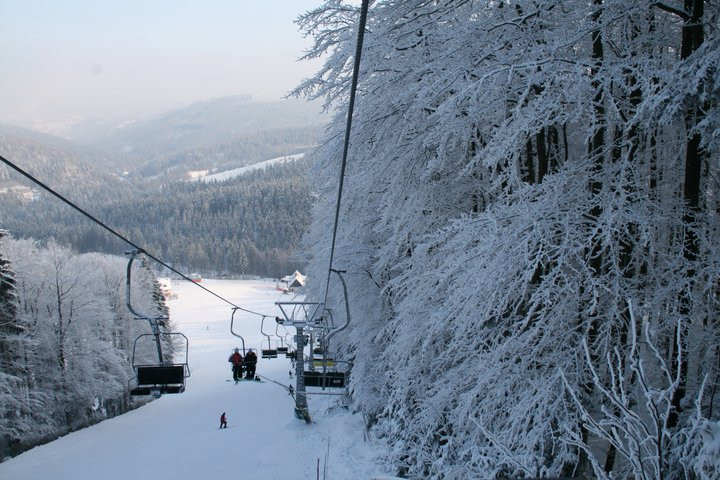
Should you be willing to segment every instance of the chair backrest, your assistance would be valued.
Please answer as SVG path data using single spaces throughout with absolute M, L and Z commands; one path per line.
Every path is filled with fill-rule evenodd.
M 137 380 L 138 386 L 157 385 L 171 385 L 184 384 L 185 375 L 184 374 L 184 365 L 163 365 L 159 366 L 137 366 Z
M 316 367 L 321 367 L 325 366 L 328 367 L 333 367 L 336 365 L 334 359 L 330 358 L 328 358 L 324 360 L 321 358 L 314 358 L 313 361 L 313 366 Z
M 305 385 L 311 387 L 340 388 L 344 388 L 346 383 L 346 376 L 345 372 L 326 372 L 324 375 L 322 372 L 312 371 L 304 371 L 304 377 Z

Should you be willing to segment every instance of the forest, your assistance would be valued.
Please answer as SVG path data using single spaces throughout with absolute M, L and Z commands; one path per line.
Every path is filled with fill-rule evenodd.
M 6 458 L 75 430 L 122 413 L 147 401 L 129 399 L 128 386 L 135 373 L 131 362 L 157 364 L 157 354 L 152 344 L 140 341 L 134 358 L 132 347 L 137 336 L 151 332 L 147 322 L 134 318 L 126 306 L 126 258 L 97 253 L 79 254 L 53 240 L 42 246 L 32 240 L 14 239 L 5 231 L 0 231 L 0 458 Z M 158 284 L 148 265 L 135 263 L 131 295 L 134 308 L 148 315 L 167 318 L 168 311 Z M 164 360 L 172 359 L 176 346 L 162 335 Z M 167 319 L 160 321 L 162 332 L 173 332 L 172 322 Z
M 199 145 L 182 150 L 165 152 L 154 156 L 152 162 L 147 162 L 135 173 L 142 178 L 155 177 L 164 183 L 180 179 L 190 170 L 209 170 L 213 172 L 222 171 L 249 165 L 285 155 L 308 150 L 316 143 L 320 133 L 320 127 L 312 126 L 270 130 L 239 135 L 206 145 Z
M 222 182 L 190 183 L 189 171 L 224 172 L 275 158 L 309 151 L 319 140 L 326 121 L 317 105 L 297 100 L 267 102 L 255 101 L 249 96 L 228 96 L 205 101 L 149 118 L 118 125 L 79 123 L 70 132 L 74 141 L 7 125 L 0 125 L 0 154 L 83 209 L 178 268 L 218 277 L 249 275 L 281 277 L 301 267 L 292 256 L 308 223 L 313 194 L 307 172 L 311 154 L 301 161 L 289 162 Z M 0 164 L 0 226 L 17 238 L 54 239 L 81 252 L 97 251 L 122 255 L 126 246 L 46 192 L 7 167 Z
M 221 181 L 189 181 L 186 174 L 189 169 L 221 170 L 235 168 L 304 150 L 315 143 L 321 128 L 317 123 L 297 126 L 304 117 L 302 108 L 269 126 L 259 120 L 241 133 L 228 131 L 239 116 L 250 121 L 262 112 L 265 116 L 288 114 L 286 107 L 262 104 L 248 106 L 246 101 L 221 99 L 167 115 L 167 126 L 159 119 L 125 131 L 126 137 L 105 139 L 118 145 L 137 140 L 135 154 L 119 153 L 102 145 L 92 147 L 11 126 L 0 125 L 0 153 L 83 210 L 180 271 L 214 277 L 237 277 L 242 275 L 285 276 L 301 266 L 291 257 L 308 225 L 313 200 L 307 158 L 272 165 Z M 144 336 L 134 351 L 135 339 L 151 331 L 148 322 L 133 318 L 126 305 L 126 245 L 62 201 L 3 165 L 0 174 L 0 460 L 81 428 L 125 412 L 148 401 L 127 395 L 136 374 L 132 364 L 156 364 L 157 352 Z M 134 264 L 132 295 L 135 311 L 166 318 L 168 313 L 153 264 Z M 175 137 L 178 130 L 188 129 L 188 117 L 194 118 L 198 135 L 186 137 L 171 149 L 165 137 Z M 180 347 L 163 336 L 163 360 L 171 359 Z M 172 321 L 163 319 L 160 329 L 167 334 L 174 331 Z M 212 128 L 217 119 L 223 120 L 223 128 Z M 153 150 L 152 155 L 142 159 L 141 153 Z
M 346 270 L 352 321 L 331 346 L 354 363 L 351 389 L 355 408 L 363 414 L 368 431 L 390 443 L 385 459 L 404 478 L 488 478 L 711 479 L 720 476 L 720 323 L 720 163 L 720 3 L 700 0 L 630 2 L 622 0 L 565 1 L 378 0 L 371 3 L 364 40 L 333 268 Z M 308 277 L 323 280 L 309 286 L 322 299 L 334 218 L 359 8 L 331 0 L 300 18 L 301 28 L 316 40 L 306 58 L 325 58 L 324 67 L 294 91 L 339 109 L 324 143 L 316 151 L 319 194 L 304 247 L 310 254 Z M 343 313 L 341 288 L 331 282 L 327 307 Z
M 178 269 L 216 276 L 260 275 L 278 278 L 299 268 L 299 263 L 291 257 L 309 223 L 312 198 L 307 172 L 309 162 L 301 160 L 251 172 L 222 182 L 172 182 L 160 188 L 147 191 L 120 186 L 122 194 L 111 188 L 84 191 L 71 199 L 93 215 Z M 123 255 L 126 245 L 51 195 L 44 193 L 36 201 L 6 199 L 0 207 L 3 217 L 3 227 L 18 237 L 41 239 L 52 238 L 81 252 L 103 252 Z

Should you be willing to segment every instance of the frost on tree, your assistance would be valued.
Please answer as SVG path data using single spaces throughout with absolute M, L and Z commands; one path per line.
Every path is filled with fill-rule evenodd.
M 7 231 L 0 230 L 0 449 L 7 449 L 10 443 L 17 439 L 23 428 L 22 421 L 22 411 L 25 404 L 22 393 L 19 388 L 24 369 L 17 363 L 26 344 L 23 327 L 17 317 L 17 301 L 15 275 L 10 262 L 5 255 L 3 245 L 7 236 Z
M 597 0 L 586 2 L 377 1 L 372 3 L 366 33 L 334 267 L 347 269 L 353 317 L 361 319 L 337 336 L 338 345 L 355 364 L 351 389 L 356 407 L 364 412 L 371 432 L 386 437 L 392 446 L 385 459 L 402 473 L 429 478 L 558 477 L 623 478 L 713 478 L 719 472 L 707 452 L 713 451 L 719 415 L 720 329 L 717 324 L 720 262 L 718 157 L 720 41 L 716 27 L 720 6 L 698 0 L 667 2 Z M 305 239 L 309 278 L 325 279 L 358 11 L 355 6 L 331 0 L 300 18 L 300 26 L 316 40 L 306 57 L 327 56 L 321 71 L 297 87 L 296 94 L 322 99 L 339 113 L 316 153 L 319 190 L 312 227 Z M 342 300 L 333 285 L 329 305 Z M 324 281 L 309 286 L 320 296 Z
M 0 397 L 0 456 L 12 455 L 62 434 L 126 411 L 132 407 L 128 395 L 128 381 L 134 374 L 131 364 L 135 337 L 148 331 L 147 324 L 133 319 L 125 304 L 125 277 L 126 259 L 102 254 L 79 254 L 51 240 L 43 246 L 32 240 L 17 240 L 6 236 L 0 242 Z M 133 298 L 144 311 L 166 313 L 154 276 L 146 267 L 136 272 Z M 156 350 L 141 347 L 138 354 L 149 356 Z M 172 353 L 172 346 L 168 345 L 165 352 Z M 170 332 L 172 324 L 163 326 Z

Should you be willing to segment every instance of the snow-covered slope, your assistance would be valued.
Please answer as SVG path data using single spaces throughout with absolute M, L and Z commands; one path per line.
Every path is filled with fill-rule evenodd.
M 206 182 L 215 181 L 224 181 L 247 173 L 255 170 L 267 168 L 269 166 L 286 163 L 298 160 L 304 157 L 305 153 L 299 153 L 275 158 L 247 166 L 221 172 L 209 175 L 199 176 L 194 179 Z
M 4 480 L 33 480 L 43 478 L 58 480 L 168 479 L 185 480 L 246 477 L 258 479 L 316 479 L 319 461 L 320 477 L 334 480 L 380 478 L 383 472 L 376 459 L 382 448 L 379 441 L 365 441 L 362 417 L 334 407 L 335 397 L 319 396 L 309 399 L 314 423 L 308 425 L 294 417 L 292 399 L 284 389 L 271 382 L 243 382 L 237 385 L 230 381 L 231 373 L 227 358 L 239 341 L 230 334 L 230 307 L 193 285 L 185 283 L 174 286 L 180 298 L 170 301 L 171 316 L 179 328 L 189 339 L 191 376 L 188 380 L 186 393 L 178 395 L 167 395 L 141 408 L 86 429 L 73 433 L 0 464 L 0 477 Z M 284 298 L 270 281 L 236 281 L 204 280 L 203 285 L 235 303 L 251 310 L 274 315 L 279 313 L 274 301 Z M 259 349 L 261 344 L 260 317 L 238 312 L 235 323 L 250 348 Z M 288 386 L 289 360 L 279 358 L 271 360 L 259 359 L 258 373 Z M 229 429 L 218 429 L 221 412 L 227 412 Z

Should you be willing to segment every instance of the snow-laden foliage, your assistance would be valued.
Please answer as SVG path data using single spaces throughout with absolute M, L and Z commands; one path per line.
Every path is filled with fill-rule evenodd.
M 129 409 L 128 381 L 135 375 L 131 365 L 134 339 L 150 330 L 146 322 L 134 320 L 125 304 L 125 279 L 126 259 L 102 254 L 78 254 L 51 241 L 45 248 L 30 240 L 17 240 L 7 237 L 2 240 L 3 286 L 12 285 L 2 297 L 3 312 L 11 312 L 0 328 L 0 343 L 3 347 L 0 374 L 0 397 L 3 401 L 0 416 L 0 455 L 16 453 L 39 442 Z M 137 268 L 134 274 L 132 298 L 135 308 L 150 315 L 168 315 L 152 273 L 146 268 Z M 139 344 L 135 363 L 157 363 L 157 353 L 152 344 Z M 168 341 L 164 352 L 172 356 L 172 347 Z M 6 268 L 9 261 L 13 272 Z
M 718 5 L 692 0 L 683 4 L 642 1 L 546 2 L 379 0 L 372 3 L 368 19 L 333 268 L 347 269 L 353 324 L 337 336 L 337 347 L 354 362 L 351 391 L 373 432 L 388 438 L 392 448 L 386 459 L 402 473 L 430 478 L 493 478 L 545 476 L 682 478 L 715 473 L 708 459 L 718 418 L 720 251 L 718 135 L 720 118 Z M 314 295 L 324 295 L 350 77 L 359 9 L 333 0 L 300 18 L 300 25 L 316 40 L 306 57 L 328 56 L 322 71 L 299 86 L 296 93 L 324 99 L 339 112 L 317 154 L 318 198 L 311 230 L 305 240 Z M 339 288 L 331 283 L 328 306 L 341 313 Z

